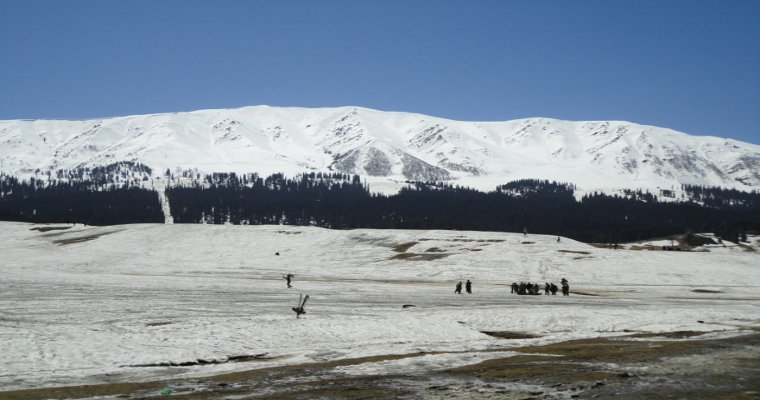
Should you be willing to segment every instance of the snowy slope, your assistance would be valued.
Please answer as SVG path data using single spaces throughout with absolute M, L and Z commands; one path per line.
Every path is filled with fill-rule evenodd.
M 351 370 L 353 374 L 386 372 L 406 373 L 417 367 L 432 370 L 506 354 L 481 352 L 488 349 L 637 332 L 700 331 L 713 335 L 734 334 L 744 328 L 760 329 L 760 290 L 758 286 L 758 254 L 744 251 L 704 252 L 661 252 L 599 249 L 564 238 L 558 244 L 556 237 L 484 232 L 372 230 L 335 231 L 312 227 L 204 225 L 44 226 L 0 221 L 0 340 L 1 390 L 92 383 L 157 380 L 167 377 L 212 375 L 228 371 L 375 355 L 443 351 L 427 364 L 372 363 Z M 563 276 L 570 280 L 572 296 L 519 296 L 508 293 L 510 282 L 558 282 Z M 263 359 L 249 362 L 179 367 L 149 366 L 202 360 L 223 362 L 234 356 L 265 355 Z M 480 331 L 516 331 L 537 335 L 536 339 L 508 340 L 491 337 Z M 291 311 L 300 293 L 312 296 L 301 320 Z M 453 294 L 456 281 L 473 280 L 474 294 Z M 288 290 L 282 275 L 295 273 L 294 287 Z
M 4 173 L 26 176 L 55 169 L 108 164 L 117 161 L 135 161 L 151 166 L 158 175 L 168 168 L 197 169 L 202 172 L 284 172 L 289 175 L 312 171 L 338 171 L 363 175 L 379 185 L 406 180 L 449 180 L 453 183 L 488 190 L 514 179 L 537 178 L 576 183 L 583 189 L 679 187 L 681 183 L 754 189 L 760 188 L 760 146 L 728 139 L 690 136 L 672 130 L 618 121 L 576 122 L 537 118 L 498 122 L 461 122 L 412 113 L 389 112 L 353 107 L 307 109 L 256 106 L 240 108 L 72 121 L 56 120 L 18 120 L 0 121 L 0 159 Z

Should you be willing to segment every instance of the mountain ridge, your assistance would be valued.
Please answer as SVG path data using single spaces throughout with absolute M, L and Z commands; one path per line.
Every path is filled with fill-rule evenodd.
M 0 157 L 4 173 L 23 177 L 54 170 L 98 166 L 120 161 L 140 162 L 158 171 L 181 169 L 196 169 L 201 172 L 282 172 L 292 175 L 304 172 L 331 171 L 362 175 L 372 184 L 402 183 L 408 180 L 447 181 L 454 184 L 486 190 L 515 179 L 549 179 L 573 183 L 585 189 L 608 188 L 669 188 L 690 184 L 752 190 L 760 189 L 760 146 L 735 140 L 711 136 L 694 136 L 669 129 L 623 121 L 567 121 L 543 117 L 491 122 L 459 121 L 413 113 L 390 112 L 350 106 L 330 108 L 247 106 L 233 109 L 215 109 L 118 117 L 66 120 L 57 119 L 0 121 Z

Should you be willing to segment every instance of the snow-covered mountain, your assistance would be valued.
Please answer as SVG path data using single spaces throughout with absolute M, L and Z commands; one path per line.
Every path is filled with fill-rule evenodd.
M 693 136 L 667 129 L 618 121 L 573 122 L 544 118 L 533 118 L 499 122 L 463 122 L 410 113 L 386 112 L 356 107 L 324 108 L 284 108 L 255 106 L 240 108 L 83 120 L 0 120 L 0 159 L 4 173 L 23 177 L 50 170 L 102 165 L 120 161 L 132 161 L 148 165 L 158 174 L 168 169 L 196 169 L 201 172 L 221 172 L 225 171 L 294 174 L 313 171 L 336 171 L 362 175 L 371 183 L 400 182 L 407 180 L 447 180 L 454 184 L 488 190 L 514 179 L 535 178 L 571 182 L 585 189 L 678 187 L 682 183 L 740 188 L 744 190 L 760 188 L 760 146 L 725 138 Z

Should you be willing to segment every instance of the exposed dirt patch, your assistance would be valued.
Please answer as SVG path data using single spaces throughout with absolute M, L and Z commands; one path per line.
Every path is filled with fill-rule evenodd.
M 179 362 L 167 362 L 147 364 L 142 364 L 130 365 L 127 367 L 185 367 L 190 366 L 211 365 L 222 364 L 230 362 L 246 362 L 260 360 L 271 360 L 277 358 L 268 356 L 269 353 L 260 353 L 262 354 L 230 356 L 224 360 L 210 360 L 198 359 L 193 361 Z
M 391 398 L 414 399 L 443 399 L 464 398 L 482 400 L 597 398 L 634 399 L 687 398 L 691 400 L 724 399 L 757 399 L 760 392 L 760 382 L 756 379 L 760 364 L 760 333 L 729 338 L 706 340 L 631 340 L 627 337 L 586 339 L 546 345 L 505 349 L 501 351 L 520 351 L 521 355 L 499 359 L 492 359 L 473 365 L 425 374 L 405 375 L 365 375 L 351 378 L 337 372 L 334 368 L 411 358 L 438 353 L 416 353 L 368 357 L 249 370 L 202 378 L 174 379 L 155 382 L 94 385 L 0 392 L 0 398 L 11 400 L 90 398 L 97 396 L 140 399 L 160 399 L 160 389 L 168 386 L 176 389 L 172 396 L 184 399 L 303 399 L 318 398 L 341 399 L 386 399 Z
M 649 251 L 657 250 L 661 250 L 661 248 L 657 248 L 651 245 L 634 245 L 630 246 L 629 250 L 651 250 Z
M 445 250 L 443 250 L 437 247 L 433 247 L 428 249 L 427 248 L 426 252 L 445 252 Z
M 703 335 L 706 332 L 690 331 L 675 331 L 673 332 L 642 332 L 633 334 L 628 336 L 634 338 L 658 338 L 681 339 L 694 337 Z
M 575 291 L 575 290 L 571 292 L 572 294 L 586 296 L 593 296 L 595 297 L 600 295 L 598 294 L 588 292 L 580 291 Z
M 402 253 L 407 251 L 410 248 L 419 243 L 420 242 L 413 241 L 415 242 L 409 242 L 397 245 L 393 247 L 393 251 Z
M 420 261 L 430 261 L 444 258 L 450 255 L 447 253 L 400 253 L 390 258 L 393 260 Z
M 567 253 L 580 254 L 582 254 L 587 255 L 592 253 L 588 251 L 582 251 L 564 250 L 558 250 L 558 252 Z
M 691 292 L 698 293 L 712 293 L 716 294 L 719 293 L 723 293 L 722 291 L 718 290 L 700 289 L 692 289 Z
M 464 238 L 446 239 L 439 239 L 423 238 L 419 241 L 428 241 L 435 240 L 439 241 L 458 242 L 470 242 L 491 243 L 496 243 L 505 242 L 505 239 L 468 239 Z
M 163 321 L 159 322 L 155 322 L 147 323 L 144 325 L 148 327 L 163 326 L 171 324 L 171 322 L 166 321 Z
M 0 397 L 4 400 L 70 399 L 84 398 L 88 398 L 100 396 L 113 396 L 126 393 L 132 393 L 138 391 L 151 391 L 158 393 L 161 388 L 166 385 L 161 382 L 148 382 L 146 383 L 120 383 L 96 385 L 85 385 L 53 388 L 31 389 L 6 392 L 0 392 Z
M 110 232 L 103 232 L 96 234 L 89 235 L 66 239 L 54 240 L 53 243 L 61 245 L 66 245 L 70 244 L 81 243 L 93 240 L 109 234 L 115 233 L 117 231 L 112 231 Z
M 480 332 L 493 337 L 508 339 L 524 339 L 539 338 L 542 336 L 524 332 L 502 331 L 482 331 Z
M 593 397 L 623 399 L 663 398 L 716 399 L 743 399 L 758 398 L 760 384 L 755 377 L 760 369 L 760 335 L 753 334 L 731 338 L 708 340 L 628 340 L 624 338 L 577 340 L 541 346 L 527 346 L 517 350 L 527 354 L 516 357 L 489 360 L 482 363 L 449 370 L 450 373 L 496 381 L 508 381 L 530 383 L 583 398 Z M 671 336 L 675 338 L 691 337 L 695 332 L 674 332 L 670 333 L 653 333 L 654 337 Z
M 65 226 L 67 227 L 37 227 L 29 229 L 31 230 L 36 230 L 34 231 L 44 232 L 60 230 L 64 230 L 72 228 L 69 226 Z
M 521 244 L 533 244 L 536 242 L 528 241 L 525 241 L 521 242 Z

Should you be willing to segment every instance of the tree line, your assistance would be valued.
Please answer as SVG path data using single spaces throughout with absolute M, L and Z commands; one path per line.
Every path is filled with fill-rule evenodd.
M 760 231 L 760 194 L 716 188 L 701 188 L 710 194 L 710 203 L 700 203 L 696 198 L 688 201 L 659 201 L 656 195 L 643 191 L 626 190 L 620 195 L 594 193 L 575 199 L 575 185 L 544 180 L 520 180 L 501 185 L 491 192 L 482 192 L 467 188 L 432 182 L 411 182 L 397 194 L 388 196 L 372 193 L 359 177 L 345 174 L 305 174 L 289 180 L 280 173 L 264 178 L 253 175 L 244 178 L 233 174 L 206 175 L 203 183 L 192 187 L 173 187 L 167 191 L 175 222 L 184 223 L 278 224 L 309 225 L 338 229 L 365 228 L 400 229 L 447 229 L 522 232 L 559 235 L 586 242 L 624 242 L 689 232 L 714 232 L 726 240 L 737 241 L 748 232 Z
M 0 175 L 0 220 L 40 223 L 83 223 L 91 225 L 111 225 L 131 223 L 155 223 L 164 221 L 163 211 L 155 191 L 139 187 L 152 172 L 147 166 L 128 162 L 93 168 L 79 168 L 72 170 L 58 170 L 51 173 L 37 174 L 27 180 L 20 180 L 12 176 Z
M 175 223 L 248 224 L 283 224 L 316 226 L 335 229 L 368 228 L 397 229 L 442 229 L 523 232 L 564 236 L 585 242 L 617 243 L 685 233 L 711 232 L 726 240 L 735 242 L 745 238 L 747 233 L 760 231 L 760 193 L 718 188 L 691 186 L 681 187 L 687 198 L 676 201 L 672 191 L 666 190 L 656 194 L 638 190 L 625 190 L 618 194 L 592 193 L 577 197 L 575 185 L 544 180 L 527 179 L 504 183 L 488 193 L 438 182 L 411 182 L 396 195 L 373 194 L 359 176 L 340 173 L 308 173 L 289 178 L 280 173 L 264 177 L 257 174 L 214 173 L 201 176 L 197 171 L 179 171 L 176 176 L 185 180 L 166 189 Z M 7 176 L 0 177 L 0 219 L 33 222 L 80 222 L 96 225 L 164 221 L 157 194 L 148 187 L 150 170 L 140 164 L 120 163 L 98 169 L 63 171 L 23 181 Z

